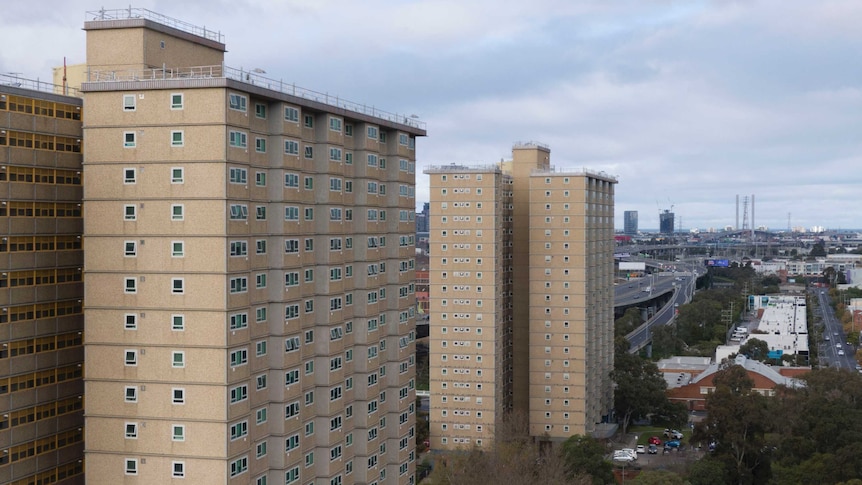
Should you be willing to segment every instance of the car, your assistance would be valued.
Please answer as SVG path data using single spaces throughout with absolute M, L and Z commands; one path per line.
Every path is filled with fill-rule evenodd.
M 664 446 L 666 447 L 664 448 L 679 448 L 681 444 L 679 440 L 672 440 L 665 442 Z
M 646 453 L 646 449 L 644 445 L 640 444 L 636 446 L 636 453 L 638 454 L 642 454 Z
M 658 450 L 658 448 L 656 444 L 650 444 L 648 448 L 648 453 L 651 454 L 657 454 Z
M 648 443 L 651 444 L 656 445 L 660 445 L 662 444 L 662 440 L 656 436 L 653 436 L 648 439 Z
M 675 429 L 671 430 L 672 429 L 665 429 L 664 434 L 665 437 L 678 440 L 683 438 L 683 434 L 679 431 Z
M 831 339 L 829 335 L 826 335 L 824 338 L 825 341 L 830 341 Z
M 633 457 L 634 461 L 638 459 L 637 454 L 635 450 L 631 448 L 624 448 L 618 451 L 625 453 L 626 453 Z
M 855 369 L 858 371 L 862 371 L 862 365 L 861 365 L 857 363 L 855 366 Z
M 838 343 L 836 343 L 836 347 L 837 349 L 841 349 L 842 348 L 842 344 Z
M 838 355 L 840 356 L 844 356 L 845 354 L 846 353 L 842 350 L 838 350 Z
M 624 462 L 632 462 L 636 459 L 634 457 L 626 453 L 620 453 L 620 451 L 615 451 L 613 455 L 613 461 Z
M 833 331 L 833 336 L 838 336 L 839 334 L 836 330 L 834 333 Z

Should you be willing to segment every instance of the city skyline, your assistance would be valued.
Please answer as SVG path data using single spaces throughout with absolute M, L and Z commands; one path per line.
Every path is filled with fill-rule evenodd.
M 231 11 L 231 19 L 200 0 L 171 5 L 159 0 L 144 0 L 133 5 L 218 27 L 232 47 L 225 60 L 231 66 L 266 70 L 265 76 L 387 109 L 399 108 L 427 122 L 430 136 L 420 142 L 416 203 L 428 201 L 428 178 L 420 173 L 425 166 L 443 163 L 495 163 L 513 142 L 533 140 L 553 146 L 558 169 L 594 168 L 618 177 L 615 226 L 622 229 L 624 210 L 638 210 L 642 228 L 659 228 L 658 213 L 672 206 L 683 227 L 718 228 L 735 224 L 735 194 L 757 194 L 757 223 L 778 231 L 793 226 L 839 229 L 862 228 L 862 221 L 852 206 L 860 175 L 850 169 L 862 161 L 852 130 L 861 120 L 860 66 L 847 62 L 862 42 L 857 26 L 862 6 L 851 1 L 807 2 L 647 2 L 636 6 L 550 0 L 524 5 L 514 2 L 375 2 L 351 5 L 328 2 L 246 2 Z M 50 80 L 51 67 L 84 62 L 83 12 L 94 6 L 79 0 L 9 5 L 0 26 L 0 41 L 28 47 L 0 52 L 0 73 L 18 72 L 23 77 Z M 349 28 L 357 22 L 376 26 L 372 29 Z M 334 32 L 350 32 L 341 39 Z

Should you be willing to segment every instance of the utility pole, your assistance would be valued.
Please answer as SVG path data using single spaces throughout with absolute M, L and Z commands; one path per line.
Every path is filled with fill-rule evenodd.
M 726 326 L 726 338 L 731 325 L 733 322 L 733 302 L 730 302 L 730 310 L 721 310 L 721 318 L 724 322 Z

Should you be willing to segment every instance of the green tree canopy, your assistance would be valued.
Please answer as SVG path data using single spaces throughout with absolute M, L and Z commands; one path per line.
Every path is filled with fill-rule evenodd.
M 567 475 L 572 478 L 589 474 L 594 485 L 614 484 L 613 465 L 605 459 L 606 450 L 599 442 L 590 437 L 582 435 L 573 435 L 563 443 L 561 451 Z

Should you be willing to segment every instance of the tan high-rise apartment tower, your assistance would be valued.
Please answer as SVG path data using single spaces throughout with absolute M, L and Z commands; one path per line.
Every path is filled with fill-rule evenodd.
M 431 186 L 430 257 L 430 313 L 431 435 L 432 448 L 445 449 L 490 445 L 496 437 L 497 426 L 509 411 L 525 415 L 529 421 L 531 435 L 560 441 L 574 434 L 589 434 L 611 413 L 613 392 L 609 375 L 613 365 L 613 233 L 614 178 L 600 172 L 556 170 L 550 163 L 550 148 L 533 142 L 513 146 L 513 159 L 490 167 L 442 166 L 428 168 Z
M 415 467 L 414 256 L 415 138 L 425 135 L 424 126 L 412 118 L 385 113 L 223 66 L 225 45 L 220 34 L 145 10 L 92 11 L 86 21 L 88 78 L 82 87 L 88 114 L 84 128 L 84 224 L 86 292 L 86 473 L 88 483 L 156 483 L 180 477 L 200 484 L 412 484 Z
M 80 98 L 53 94 L 60 87 L 0 74 L 0 223 L 2 230 L 0 241 L 0 378 L 0 483 L 19 485 L 38 483 L 83 483 L 83 370 L 84 354 L 83 339 L 82 226 L 81 209 L 82 187 L 82 103 Z

